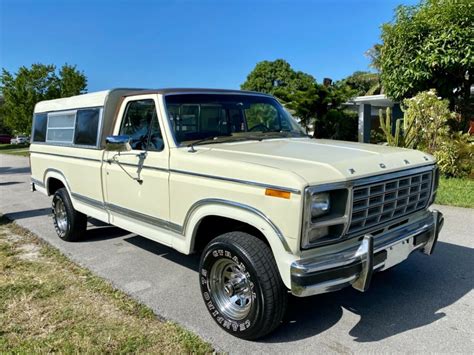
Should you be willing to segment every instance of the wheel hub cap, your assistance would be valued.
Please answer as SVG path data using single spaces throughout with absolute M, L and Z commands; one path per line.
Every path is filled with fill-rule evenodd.
M 67 215 L 64 203 L 61 199 L 59 199 L 55 202 L 54 209 L 54 214 L 56 221 L 57 226 L 62 233 L 66 233 L 67 231 L 68 222 Z
M 251 283 L 246 274 L 239 265 L 232 260 L 228 259 L 221 259 L 214 264 L 211 270 L 209 286 L 213 300 L 221 313 L 228 317 L 236 320 L 240 320 L 246 317 L 250 311 L 252 304 L 252 290 Z

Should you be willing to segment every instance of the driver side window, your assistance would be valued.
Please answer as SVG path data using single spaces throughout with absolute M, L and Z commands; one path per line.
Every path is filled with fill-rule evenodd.
M 164 147 L 163 140 L 157 117 L 154 100 L 150 99 L 146 99 L 144 100 L 132 101 L 127 104 L 124 116 L 123 117 L 119 134 L 122 135 L 126 135 L 130 137 L 130 144 L 133 150 L 142 150 L 161 151 Z

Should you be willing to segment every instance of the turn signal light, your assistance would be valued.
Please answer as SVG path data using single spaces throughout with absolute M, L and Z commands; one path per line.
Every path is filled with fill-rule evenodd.
M 269 196 L 282 198 L 286 199 L 290 199 L 291 193 L 287 191 L 272 189 L 267 188 L 265 191 L 265 195 Z

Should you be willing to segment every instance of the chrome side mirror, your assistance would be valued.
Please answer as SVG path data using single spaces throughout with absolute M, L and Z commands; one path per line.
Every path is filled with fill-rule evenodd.
M 130 137 L 126 135 L 120 135 L 116 136 L 110 136 L 106 137 L 106 142 L 105 149 L 106 151 L 123 152 L 127 152 L 131 150 L 130 139 Z

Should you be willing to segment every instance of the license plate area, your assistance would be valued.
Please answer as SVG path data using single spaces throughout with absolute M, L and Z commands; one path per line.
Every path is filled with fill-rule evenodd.
M 387 253 L 387 257 L 384 264 L 383 270 L 387 269 L 391 267 L 400 263 L 408 258 L 414 247 L 413 238 L 408 238 L 386 249 Z

